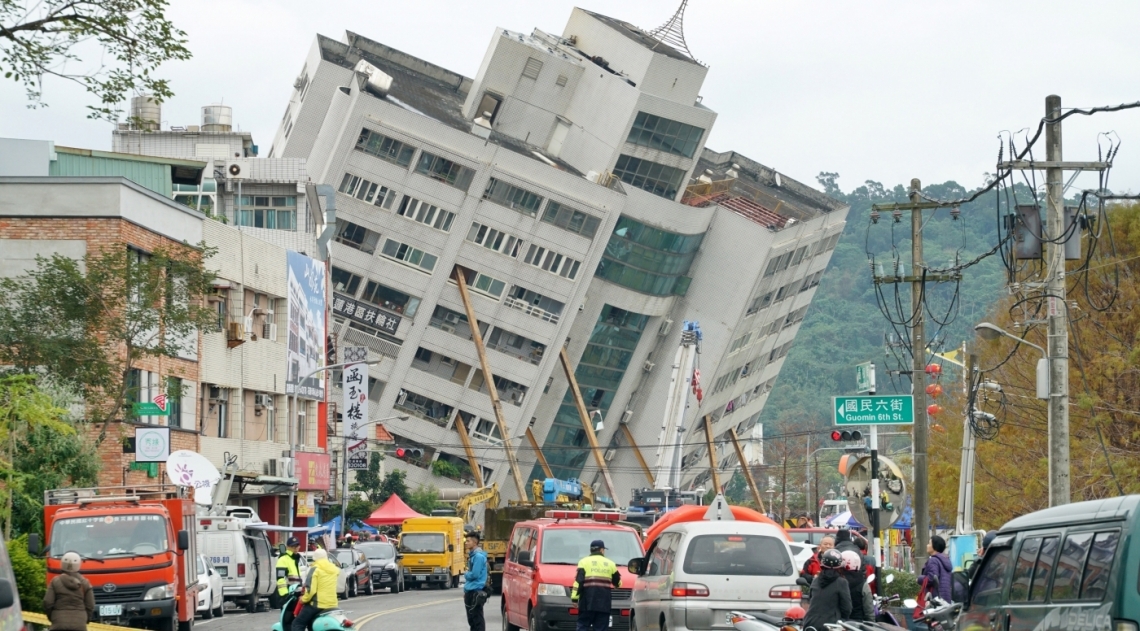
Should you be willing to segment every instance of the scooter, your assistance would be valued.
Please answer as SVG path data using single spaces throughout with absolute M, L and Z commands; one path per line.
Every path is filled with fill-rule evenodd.
M 297 579 L 290 579 L 289 591 L 282 605 L 279 621 L 272 626 L 272 631 L 290 631 L 292 623 L 295 617 L 293 613 L 298 599 L 304 592 L 304 588 Z M 335 609 L 320 613 L 313 621 L 311 625 L 311 631 L 350 631 L 354 625 L 353 621 L 346 618 L 342 610 Z
M 802 623 L 805 613 L 803 607 L 793 606 L 782 617 L 761 613 L 746 613 L 734 611 L 730 613 L 730 619 L 736 631 L 801 631 Z
M 923 612 L 923 620 L 929 627 L 931 631 L 953 631 L 956 627 L 956 621 L 962 609 L 962 604 L 947 602 L 938 597 L 931 597 L 927 607 Z

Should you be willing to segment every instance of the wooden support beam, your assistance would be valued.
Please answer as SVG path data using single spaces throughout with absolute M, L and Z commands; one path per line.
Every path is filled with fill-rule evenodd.
M 620 426 L 624 433 L 633 451 L 633 452 L 641 467 L 651 488 L 655 483 L 653 474 L 639 448 L 635 440 L 631 431 L 626 423 L 621 423 Z
M 716 458 L 716 453 L 714 448 L 713 439 L 712 419 L 710 414 L 704 415 L 704 421 L 706 437 L 706 441 L 709 457 L 711 480 L 718 495 L 722 490 Z
M 550 467 L 546 460 L 544 455 L 531 429 L 528 427 L 526 430 L 526 435 L 532 447 L 535 451 L 537 459 L 547 478 L 553 478 L 554 476 Z
M 732 442 L 743 474 L 751 492 L 754 500 L 757 504 L 761 513 L 768 514 L 761 497 L 760 492 L 757 487 L 754 480 L 749 466 L 746 460 L 734 428 L 730 428 L 729 433 Z
M 604 455 L 600 447 L 571 365 L 564 345 L 560 350 L 560 360 L 566 376 L 585 432 L 597 465 L 602 474 L 612 500 L 617 504 L 616 490 L 605 462 Z
M 470 440 L 465 423 L 463 422 L 461 414 L 457 413 L 454 422 L 454 426 L 460 437 L 469 461 L 470 467 L 475 480 L 475 486 L 481 489 L 484 485 L 481 468 L 478 463 L 476 457 L 475 452 Z

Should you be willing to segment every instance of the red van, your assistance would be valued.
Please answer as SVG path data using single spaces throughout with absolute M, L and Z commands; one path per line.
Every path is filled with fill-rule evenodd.
M 552 510 L 545 513 L 547 517 L 519 522 L 513 528 L 503 569 L 502 608 L 504 627 L 507 631 L 518 631 L 523 628 L 533 631 L 573 631 L 576 627 L 578 611 L 570 596 L 579 561 L 589 554 L 589 543 L 600 538 L 607 546 L 606 556 L 619 566 L 623 587 L 614 590 L 610 626 L 612 631 L 629 631 L 632 606 L 632 590 L 636 577 L 625 568 L 629 560 L 643 556 L 642 542 L 635 528 L 617 523 L 624 514 L 614 511 L 594 511 Z

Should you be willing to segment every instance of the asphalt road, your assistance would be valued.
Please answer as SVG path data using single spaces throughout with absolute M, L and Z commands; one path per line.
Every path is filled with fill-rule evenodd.
M 340 601 L 340 605 L 354 625 L 355 631 L 382 631 L 386 629 L 403 629 L 421 631 L 460 631 L 468 627 L 460 589 L 445 590 L 409 590 L 399 594 L 379 593 L 372 596 L 360 596 Z M 205 620 L 198 618 L 194 627 L 203 631 L 269 631 L 280 615 L 280 609 L 251 614 L 228 603 L 224 617 Z M 501 628 L 500 603 L 498 596 L 492 596 L 484 607 L 487 629 L 496 630 Z

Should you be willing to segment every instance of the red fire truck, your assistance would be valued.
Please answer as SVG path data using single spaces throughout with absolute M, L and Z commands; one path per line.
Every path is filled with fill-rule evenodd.
M 93 585 L 96 602 L 96 620 L 105 623 L 167 631 L 192 631 L 199 588 L 196 569 L 195 509 L 192 497 L 193 489 L 168 485 L 142 487 L 112 487 L 50 490 L 44 493 L 47 572 L 48 583 L 60 573 L 60 557 L 67 552 L 77 552 L 83 559 L 81 573 Z M 41 546 L 37 535 L 29 538 L 29 550 L 38 555 Z

